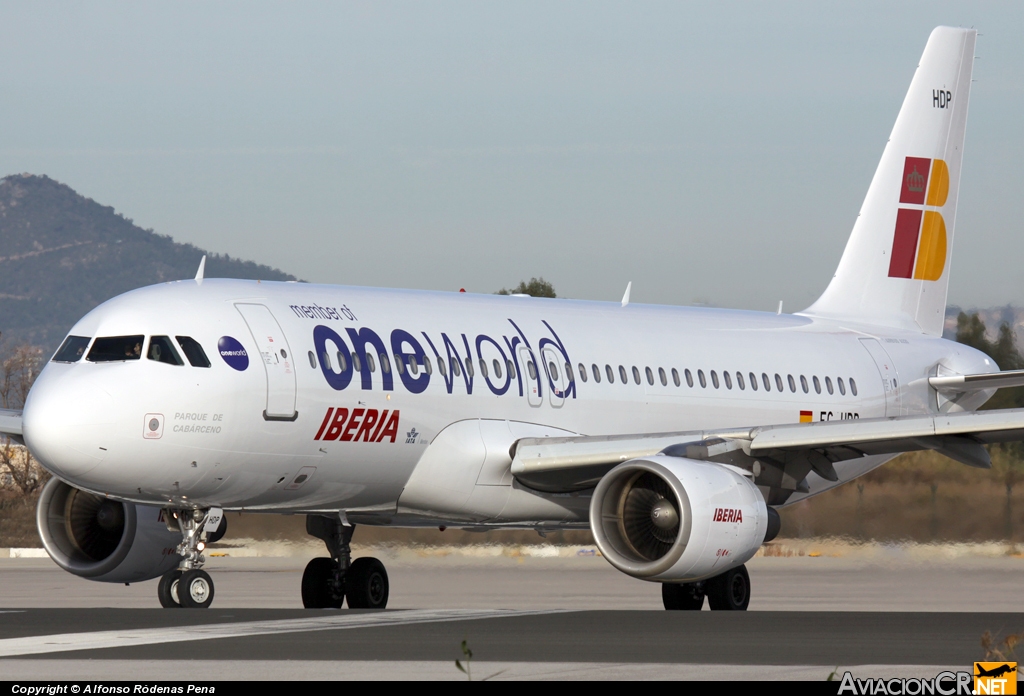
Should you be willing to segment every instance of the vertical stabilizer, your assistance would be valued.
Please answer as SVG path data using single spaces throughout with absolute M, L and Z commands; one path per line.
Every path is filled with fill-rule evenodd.
M 976 37 L 974 29 L 939 27 L 932 32 L 833 279 L 819 299 L 804 314 L 917 330 L 934 336 L 942 333 Z

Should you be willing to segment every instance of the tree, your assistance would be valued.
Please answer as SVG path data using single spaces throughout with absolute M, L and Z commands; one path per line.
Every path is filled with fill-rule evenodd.
M 552 284 L 542 278 L 533 277 L 528 281 L 521 281 L 518 286 L 511 289 L 501 289 L 494 294 L 504 295 L 523 294 L 535 297 L 556 298 L 555 290 Z
M 1002 370 L 1024 369 L 1024 358 L 1018 350 L 1012 328 L 1007 322 L 1001 323 L 996 341 L 989 341 L 986 336 L 987 328 L 976 312 L 970 315 L 960 311 L 957 321 L 956 340 L 988 354 Z M 1020 442 L 989 445 L 994 472 L 1001 477 L 1006 491 L 1006 521 L 1008 539 L 1014 536 L 1012 494 L 1015 485 L 1024 479 L 1024 447 Z M 1000 389 L 982 408 L 987 409 L 1018 408 L 1024 407 L 1024 388 Z
M 11 409 L 19 409 L 23 407 L 31 386 L 39 372 L 42 356 L 41 348 L 21 344 L 7 351 L 0 342 L 0 408 Z M 10 438 L 0 436 L 0 472 L 5 470 L 13 481 L 23 493 L 32 493 L 45 482 L 48 478 L 25 447 L 17 444 Z

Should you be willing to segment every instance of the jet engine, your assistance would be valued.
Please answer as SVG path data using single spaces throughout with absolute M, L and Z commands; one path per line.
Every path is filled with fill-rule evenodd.
M 662 455 L 627 461 L 615 467 L 600 480 L 593 494 L 590 511 L 591 530 L 604 557 L 616 568 L 631 576 L 650 581 L 669 582 L 691 582 L 718 575 L 749 560 L 771 532 L 777 533 L 777 513 L 772 517 L 759 490 L 738 468 L 720 464 Z
M 170 530 L 163 520 L 160 508 L 117 501 L 76 488 L 54 477 L 44 487 L 37 506 L 37 527 L 47 553 L 61 568 L 75 575 L 96 581 L 125 583 L 142 581 L 157 577 L 176 567 L 180 560 L 175 550 L 182 534 Z

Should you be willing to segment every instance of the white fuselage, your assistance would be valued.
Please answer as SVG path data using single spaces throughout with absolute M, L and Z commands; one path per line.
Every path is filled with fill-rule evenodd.
M 470 418 L 509 421 L 586 435 L 668 432 L 801 422 L 847 418 L 869 418 L 935 412 L 938 405 L 926 379 L 940 366 L 955 373 L 976 373 L 997 370 L 983 354 L 953 342 L 922 334 L 787 315 L 725 310 L 301 284 L 212 279 L 166 283 L 130 292 L 102 304 L 77 323 L 70 334 L 87 338 L 145 335 L 141 360 L 49 362 L 38 378 L 24 411 L 25 438 L 46 468 L 75 486 L 134 502 L 281 511 L 394 511 L 417 463 L 436 435 L 450 425 Z M 151 336 L 191 336 L 202 346 L 212 366 L 171 365 L 146 358 Z M 837 465 L 841 482 L 866 472 L 887 458 L 869 457 Z M 835 484 L 810 474 L 811 495 Z M 373 371 L 363 356 L 357 372 L 351 353 L 372 354 Z M 249 365 L 239 370 L 241 357 L 225 336 L 240 344 Z M 269 314 L 277 321 L 273 331 L 259 325 Z

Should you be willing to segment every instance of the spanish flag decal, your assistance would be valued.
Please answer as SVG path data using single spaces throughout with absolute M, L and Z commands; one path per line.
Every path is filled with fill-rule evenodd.
M 800 423 L 808 423 L 812 422 L 813 418 L 813 412 L 809 410 L 801 410 L 799 420 Z

